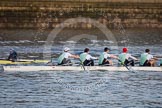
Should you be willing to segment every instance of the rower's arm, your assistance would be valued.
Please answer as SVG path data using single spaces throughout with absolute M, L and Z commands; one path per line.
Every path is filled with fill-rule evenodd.
M 157 59 L 159 58 L 155 57 L 152 59 L 159 60 Z
M 158 60 L 158 58 L 154 57 L 152 56 L 154 55 L 148 55 L 148 58 L 146 59 L 151 60 Z
M 120 59 L 118 57 L 114 55 L 110 55 L 110 57 L 116 59 Z
M 132 58 L 134 60 L 139 60 L 135 57 L 131 56 L 129 57 Z
M 91 59 L 96 60 L 99 58 L 90 56 Z
M 158 58 L 154 57 L 151 59 L 149 60 L 158 60 Z
M 98 58 L 97 57 L 93 57 L 94 60 L 98 60 Z
M 72 55 L 69 57 L 74 58 L 81 58 L 77 55 Z

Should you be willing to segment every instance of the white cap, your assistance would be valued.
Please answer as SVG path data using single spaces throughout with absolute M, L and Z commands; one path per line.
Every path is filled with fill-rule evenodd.
M 66 47 L 65 46 L 64 51 L 66 51 L 66 52 L 70 50 L 70 48 Z

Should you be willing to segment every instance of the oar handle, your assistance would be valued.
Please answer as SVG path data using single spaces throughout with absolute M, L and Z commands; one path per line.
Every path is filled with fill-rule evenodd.
M 120 61 L 123 66 L 125 66 L 130 72 L 130 70 L 127 65 L 126 65 L 119 59 L 118 58 L 119 63 Z
M 9 59 L 1 58 L 0 59 L 1 60 L 7 60 Z

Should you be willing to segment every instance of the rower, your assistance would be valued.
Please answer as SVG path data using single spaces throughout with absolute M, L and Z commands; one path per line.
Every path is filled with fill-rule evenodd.
M 154 58 L 153 55 L 150 54 L 150 50 L 148 48 L 147 50 L 146 48 L 145 53 L 141 54 L 140 61 L 140 66 L 155 66 L 155 65 L 157 58 Z
M 74 55 L 70 53 L 69 54 L 70 48 L 66 47 L 64 48 L 64 52 L 59 56 L 58 61 L 58 65 L 71 65 L 72 64 L 70 59 L 68 58 L 79 58 L 79 56 L 78 55 Z
M 10 60 L 14 62 L 17 61 L 17 53 L 14 49 L 10 49 L 10 53 L 8 57 L 8 60 Z
M 113 65 L 113 62 L 110 60 L 107 59 L 110 58 L 118 59 L 118 57 L 114 55 L 110 54 L 108 54 L 110 50 L 109 48 L 105 47 L 104 50 L 104 52 L 100 55 L 99 60 L 99 65 L 109 65 L 107 66 L 112 65 Z
M 85 48 L 84 51 L 84 53 L 80 54 L 80 59 L 84 66 L 94 66 L 94 59 L 98 59 L 96 57 L 92 57 L 89 53 L 90 49 L 89 51 L 89 48 Z
M 128 49 L 127 48 L 123 48 L 123 53 L 119 54 L 119 61 L 123 64 L 127 66 L 129 65 L 134 66 L 134 60 L 138 60 L 138 59 L 134 57 L 130 54 L 128 53 Z M 129 60 L 130 59 L 132 60 Z

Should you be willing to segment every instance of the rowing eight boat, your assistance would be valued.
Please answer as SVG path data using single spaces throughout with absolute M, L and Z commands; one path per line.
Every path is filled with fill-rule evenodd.
M 27 72 L 34 71 L 82 71 L 83 69 L 83 67 L 81 66 L 1 66 L 1 70 L 6 71 L 23 71 Z M 99 70 L 108 71 L 128 71 L 128 69 L 124 67 L 120 67 L 106 66 L 87 66 L 86 65 L 85 70 L 91 70 L 95 71 Z M 133 70 L 138 71 L 157 71 L 162 72 L 162 67 L 132 67 Z

